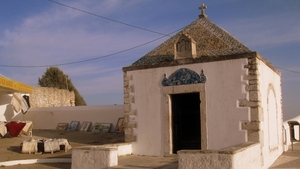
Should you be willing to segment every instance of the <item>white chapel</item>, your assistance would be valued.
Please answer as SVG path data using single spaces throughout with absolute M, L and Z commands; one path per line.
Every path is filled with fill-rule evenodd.
M 250 49 L 226 31 L 211 21 L 204 12 L 205 6 L 201 5 L 201 13 L 195 21 L 129 66 L 123 68 L 124 78 L 124 92 L 125 140 L 132 143 L 133 154 L 155 156 L 165 156 L 177 154 L 184 159 L 184 155 L 197 153 L 205 157 L 214 152 L 219 157 L 227 152 L 234 154 L 242 151 L 248 163 L 267 169 L 283 152 L 282 111 L 281 74 L 276 68 L 257 52 Z

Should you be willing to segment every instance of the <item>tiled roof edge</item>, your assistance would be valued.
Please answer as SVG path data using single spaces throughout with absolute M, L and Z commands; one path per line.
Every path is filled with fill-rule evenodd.
M 128 71 L 136 70 L 147 69 L 163 67 L 175 66 L 187 64 L 203 63 L 210 62 L 221 61 L 226 60 L 230 60 L 244 58 L 257 57 L 257 52 L 249 52 L 247 53 L 231 55 L 225 55 L 221 57 L 220 56 L 214 57 L 204 57 L 193 59 L 175 60 L 166 62 L 162 62 L 158 64 L 148 65 L 132 65 L 127 67 L 123 67 L 123 72 Z M 262 57 L 260 57 L 260 58 L 266 60 Z M 158 56 L 156 57 L 160 57 L 162 56 Z

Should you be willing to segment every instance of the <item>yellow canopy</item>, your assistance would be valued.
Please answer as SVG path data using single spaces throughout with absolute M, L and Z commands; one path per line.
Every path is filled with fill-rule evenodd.
M 27 93 L 31 93 L 32 91 L 32 86 L 15 81 L 8 79 L 9 78 L 0 77 L 0 92 L 3 93 L 13 94 L 14 92 Z

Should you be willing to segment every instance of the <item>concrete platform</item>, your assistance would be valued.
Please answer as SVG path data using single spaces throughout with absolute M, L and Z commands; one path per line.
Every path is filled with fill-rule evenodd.
M 272 165 L 269 169 L 300 169 L 300 143 L 296 143 L 295 145 L 294 143 L 293 151 L 291 150 L 288 151 L 283 153 Z
M 84 146 L 89 145 L 99 145 L 115 143 L 120 143 L 124 142 L 124 135 L 122 134 L 111 133 L 103 134 L 95 134 L 90 132 L 86 133 L 77 131 L 68 131 L 46 130 L 33 130 L 33 138 L 64 138 L 68 139 L 72 147 Z M 0 138 L 0 162 L 15 160 L 43 159 L 45 160 L 58 159 L 56 158 L 62 159 L 66 161 L 71 160 L 71 156 L 72 150 L 65 153 L 63 151 L 51 154 L 20 154 L 20 144 L 22 141 L 31 138 L 28 136 L 18 136 L 20 137 L 4 138 Z M 131 155 L 119 157 L 118 161 L 119 165 L 109 168 L 112 169 L 174 169 L 178 168 L 178 160 L 176 155 L 167 157 L 160 157 L 142 156 Z M 300 143 L 294 145 L 294 151 L 289 150 L 281 155 L 269 169 L 293 169 L 300 168 Z M 10 166 L 5 166 L 6 169 L 70 169 L 72 164 L 68 162 L 66 163 L 49 163 L 33 164 L 29 164 Z

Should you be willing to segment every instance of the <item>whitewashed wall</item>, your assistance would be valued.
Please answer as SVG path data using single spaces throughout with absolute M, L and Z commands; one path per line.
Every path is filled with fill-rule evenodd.
M 113 132 L 115 128 L 117 122 L 120 117 L 124 117 L 124 110 L 123 105 L 113 105 L 111 106 L 80 106 L 58 107 L 36 108 L 30 108 L 27 113 L 23 115 L 22 113 L 16 116 L 13 120 L 27 120 L 32 121 L 35 129 L 55 129 L 58 123 L 71 123 L 71 121 L 80 121 L 80 124 L 85 121 L 92 122 L 93 125 L 97 122 L 110 123 L 112 124 L 110 131 Z
M 188 65 L 150 69 L 128 71 L 126 76 L 132 76 L 132 80 L 128 83 L 134 87 L 134 92 L 135 102 L 130 105 L 132 110 L 136 110 L 137 114 L 136 118 L 137 124 L 137 128 L 134 129 L 134 133 L 137 137 L 137 141 L 133 143 L 133 154 L 153 155 L 162 156 L 164 153 L 164 132 L 163 125 L 164 98 L 162 94 L 163 88 L 161 82 L 165 73 L 169 76 L 177 70 L 181 68 L 187 68 L 200 73 L 202 68 L 207 78 L 207 82 L 205 83 L 206 95 L 206 104 L 208 142 L 207 149 L 219 149 L 242 143 L 246 141 L 246 132 L 241 129 L 240 125 L 241 121 L 249 121 L 249 108 L 238 108 L 238 99 L 242 99 L 247 97 L 246 93 L 244 90 L 246 82 L 242 80 L 242 76 L 245 75 L 247 70 L 243 68 L 247 63 L 247 59 L 235 59 L 237 60 L 232 60 Z
M 263 109 L 263 120 L 261 123 L 261 127 L 263 131 L 264 135 L 262 153 L 264 157 L 264 163 L 263 161 L 264 166 L 269 166 L 282 154 L 283 150 L 283 146 L 282 119 L 283 118 L 282 113 L 281 98 L 282 100 L 281 85 L 281 77 L 261 61 L 259 63 L 259 71 L 260 75 L 259 78 L 261 98 L 261 105 Z
M 58 123 L 69 123 L 69 125 L 71 121 L 78 121 L 82 124 L 83 121 L 89 121 L 93 124 L 97 122 L 109 123 L 113 124 L 110 131 L 114 131 L 117 122 L 120 117 L 124 117 L 124 105 L 91 106 L 73 106 L 55 107 L 33 108 L 29 109 L 26 114 L 18 113 L 14 111 L 11 104 L 10 104 L 12 97 L 10 94 L 6 94 L 2 93 L 0 96 L 0 121 L 12 121 L 25 120 L 32 121 L 35 129 L 55 129 Z

